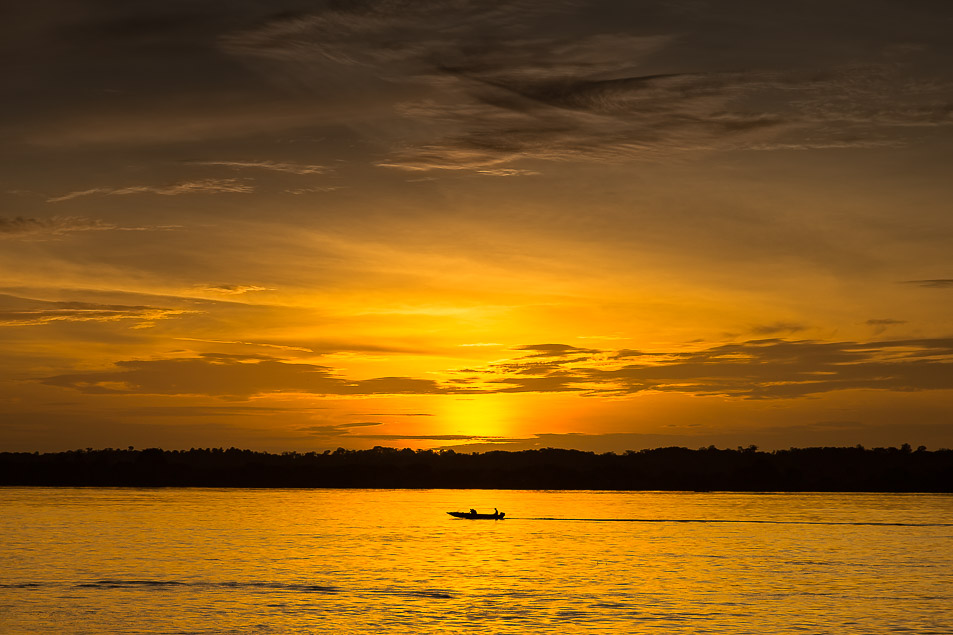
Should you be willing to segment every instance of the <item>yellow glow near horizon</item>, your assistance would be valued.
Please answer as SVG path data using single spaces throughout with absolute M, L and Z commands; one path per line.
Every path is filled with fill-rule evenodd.
M 441 422 L 441 427 L 449 434 L 458 434 L 485 437 L 506 437 L 514 435 L 516 415 L 513 402 L 508 395 L 468 395 L 442 400 L 437 415 Z

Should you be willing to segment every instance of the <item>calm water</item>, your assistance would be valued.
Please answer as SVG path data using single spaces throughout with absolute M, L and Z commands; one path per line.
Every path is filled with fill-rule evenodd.
M 0 631 L 5 633 L 284 633 L 458 632 L 801 633 L 953 633 L 953 495 L 551 492 L 468 490 L 290 490 L 0 488 Z M 456 520 L 443 512 L 472 507 L 507 511 L 507 520 Z

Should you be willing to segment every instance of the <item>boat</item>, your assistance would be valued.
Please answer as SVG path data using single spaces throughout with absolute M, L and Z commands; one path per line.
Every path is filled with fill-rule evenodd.
M 460 512 L 458 511 L 446 512 L 450 515 L 456 518 L 467 519 L 493 519 L 498 520 L 504 518 L 505 513 L 495 510 L 495 513 L 489 514 L 479 513 L 472 509 L 468 512 Z

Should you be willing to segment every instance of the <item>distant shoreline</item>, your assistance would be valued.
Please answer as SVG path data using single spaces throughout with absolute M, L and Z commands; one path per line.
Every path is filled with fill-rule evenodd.
M 607 490 L 633 491 L 848 492 L 953 493 L 953 450 L 913 449 L 906 444 L 898 448 L 827 447 L 801 448 L 765 452 L 753 447 L 733 449 L 673 447 L 605 454 L 552 448 L 514 452 L 501 451 L 467 454 L 459 452 L 384 448 L 277 454 L 237 449 L 208 448 L 187 450 L 131 449 L 80 450 L 50 453 L 0 452 L 0 486 L 189 487 L 450 489 Z

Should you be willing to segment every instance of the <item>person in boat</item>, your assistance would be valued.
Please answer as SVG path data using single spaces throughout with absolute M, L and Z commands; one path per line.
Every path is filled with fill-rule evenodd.
M 470 514 L 475 515 L 477 514 L 476 510 L 472 508 L 469 511 Z
M 496 517 L 500 517 L 500 513 L 497 508 L 494 508 L 494 516 Z

